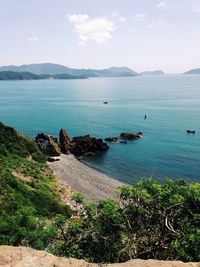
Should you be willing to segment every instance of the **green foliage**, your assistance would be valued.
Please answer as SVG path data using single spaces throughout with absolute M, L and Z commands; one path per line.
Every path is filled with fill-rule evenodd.
M 84 203 L 82 214 L 79 218 L 71 219 L 67 225 L 64 221 L 57 226 L 60 234 L 58 235 L 59 247 L 53 252 L 59 255 L 80 258 L 95 262 L 122 262 L 134 258 L 144 258 L 165 259 L 189 261 L 200 261 L 200 195 L 200 184 L 194 183 L 188 184 L 182 179 L 176 181 L 168 180 L 164 183 L 160 184 L 150 178 L 139 182 L 133 186 L 125 186 L 119 189 L 119 202 L 112 199 L 99 201 L 98 203 Z
M 35 143 L 30 139 L 29 138 L 19 134 L 16 130 L 10 127 L 6 126 L 2 123 L 0 121 L 0 155 L 2 155 L 7 156 L 8 154 L 17 155 L 21 157 L 25 157 L 32 156 L 33 159 L 37 161 L 44 162 L 47 160 L 46 156 L 40 151 Z
M 38 220 L 35 215 L 35 211 L 30 208 L 25 207 L 23 208 L 19 208 L 12 213 L 4 216 L 5 217 L 0 217 L 0 235 L 1 233 L 0 245 L 13 245 L 15 246 L 20 245 L 27 246 L 31 246 L 37 249 L 44 249 L 48 246 L 50 242 L 52 242 L 56 235 L 56 231 L 55 227 L 49 226 L 45 226 L 46 223 L 42 219 Z
M 61 203 L 59 195 L 57 191 L 55 181 L 45 162 L 46 157 L 40 152 L 34 142 L 26 137 L 19 134 L 12 128 L 0 124 L 0 210 L 0 245 L 20 245 L 31 246 L 38 249 L 46 249 L 50 248 L 57 235 L 57 230 L 53 225 L 55 216 L 63 215 L 67 221 L 70 216 L 71 212 L 69 207 Z
M 80 204 L 83 204 L 84 202 L 84 196 L 79 192 L 74 192 L 72 195 L 71 199 Z

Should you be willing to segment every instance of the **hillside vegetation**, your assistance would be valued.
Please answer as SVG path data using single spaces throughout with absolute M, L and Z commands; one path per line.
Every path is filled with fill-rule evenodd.
M 76 76 L 68 74 L 58 74 L 54 75 L 46 74 L 42 74 L 40 75 L 29 72 L 22 72 L 4 71 L 0 71 L 0 81 L 3 80 L 33 80 L 50 79 L 83 79 L 88 77 L 82 76 Z
M 18 133 L 12 128 L 6 126 L 0 123 L 0 208 L 0 245 L 19 245 L 32 246 L 39 249 L 45 249 L 55 236 L 56 230 L 50 223 L 46 223 L 53 217 L 59 214 L 61 214 L 67 217 L 70 215 L 70 209 L 61 203 L 55 184 L 54 178 L 47 168 L 46 162 L 46 156 L 40 152 L 35 143 L 30 139 Z
M 80 258 L 93 262 L 122 262 L 134 258 L 149 259 L 147 258 L 190 261 L 200 261 L 200 184 L 196 183 L 189 184 L 181 179 L 176 181 L 168 180 L 162 184 L 150 179 L 141 181 L 132 186 L 125 186 L 119 189 L 119 200 L 110 199 L 97 202 L 86 202 L 80 193 L 74 193 L 72 197 L 78 207 L 78 210 L 72 210 L 60 201 L 60 197 L 56 187 L 55 178 L 47 167 L 45 155 L 41 153 L 34 142 L 30 139 L 20 134 L 15 130 L 0 123 L 0 130 L 0 245 L 21 245 L 46 250 L 56 255 L 61 256 Z

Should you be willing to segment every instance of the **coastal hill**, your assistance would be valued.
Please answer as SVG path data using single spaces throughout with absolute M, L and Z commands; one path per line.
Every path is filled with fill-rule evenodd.
M 0 71 L 0 81 L 3 80 L 33 80 L 50 79 L 83 79 L 87 77 L 80 76 L 76 76 L 68 74 L 57 74 L 53 75 L 49 74 L 40 74 L 42 75 L 32 73 L 30 72 L 22 72 L 4 71 Z
M 106 69 L 99 70 L 91 69 L 76 69 L 67 67 L 63 65 L 48 63 L 43 63 L 41 64 L 32 64 L 17 66 L 2 66 L 0 67 L 0 71 L 4 71 L 23 72 L 30 72 L 34 74 L 40 75 L 45 74 L 53 75 L 62 74 L 66 74 L 74 76 L 89 77 L 113 77 L 130 76 L 134 76 L 138 75 L 138 73 L 126 67 L 113 67 Z
M 192 69 L 184 73 L 185 74 L 200 74 L 200 68 L 195 68 L 197 69 Z

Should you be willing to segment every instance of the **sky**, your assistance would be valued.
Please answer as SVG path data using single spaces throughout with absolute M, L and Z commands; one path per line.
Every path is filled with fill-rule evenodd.
M 0 0 L 0 65 L 16 65 L 48 62 L 60 64 L 76 68 L 94 68 L 99 69 L 114 66 L 127 66 L 136 71 L 155 70 L 162 70 L 168 73 L 177 73 L 200 67 L 200 0 Z

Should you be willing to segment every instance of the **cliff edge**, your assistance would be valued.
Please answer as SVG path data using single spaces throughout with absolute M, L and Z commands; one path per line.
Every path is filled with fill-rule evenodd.
M 79 260 L 71 258 L 60 258 L 48 253 L 44 251 L 40 251 L 25 247 L 1 246 L 0 247 L 0 267 L 101 267 L 159 267 L 200 267 L 200 263 L 184 263 L 180 261 L 177 262 L 173 261 L 168 261 L 146 260 L 141 260 L 139 259 L 131 260 L 125 263 L 117 264 L 94 264 L 88 263 L 83 260 Z

